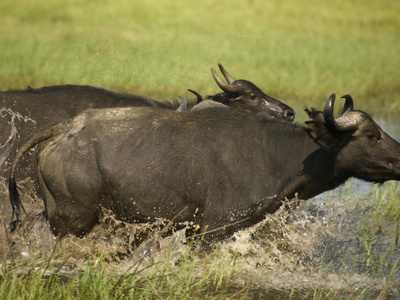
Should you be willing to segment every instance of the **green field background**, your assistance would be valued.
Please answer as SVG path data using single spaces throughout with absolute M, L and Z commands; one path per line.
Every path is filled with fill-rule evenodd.
M 314 106 L 321 109 L 328 96 L 333 92 L 340 96 L 347 93 L 353 94 L 356 107 L 372 113 L 400 113 L 400 0 L 329 0 L 247 0 L 216 1 L 150 0 L 143 1 L 111 0 L 92 1 L 84 0 L 58 1 L 21 0 L 17 1 L 1 0 L 0 5 L 0 90 L 22 89 L 28 86 L 37 87 L 60 84 L 85 84 L 149 96 L 159 100 L 176 99 L 178 95 L 191 97 L 186 88 L 195 89 L 205 95 L 220 92 L 211 75 L 210 68 L 221 62 L 235 78 L 250 80 L 270 95 L 283 101 L 295 108 L 300 118 L 306 117 L 301 111 L 304 106 Z

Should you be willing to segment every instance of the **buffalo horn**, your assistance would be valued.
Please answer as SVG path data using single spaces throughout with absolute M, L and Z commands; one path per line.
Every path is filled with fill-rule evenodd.
M 218 85 L 224 92 L 229 93 L 238 93 L 240 90 L 239 86 L 237 86 L 225 83 L 217 74 L 215 70 L 212 67 L 211 70 L 212 74 L 214 78 L 214 79 Z
M 340 97 L 346 99 L 345 102 L 344 107 L 341 114 L 342 115 L 347 111 L 353 111 L 354 109 L 354 105 L 352 96 L 348 94 L 347 94 Z
M 204 100 L 203 96 L 198 92 L 192 89 L 188 89 L 188 91 L 196 95 L 197 98 L 196 103 L 197 104 L 198 104 Z
M 181 102 L 178 108 L 177 109 L 178 112 L 186 111 L 187 109 L 187 107 L 188 103 L 186 98 L 182 96 L 179 96 L 179 98 L 181 101 Z
M 235 80 L 226 70 L 222 65 L 223 64 L 218 64 L 219 67 L 222 73 L 229 84 L 232 84 Z
M 335 94 L 331 94 L 327 101 L 323 111 L 325 123 L 332 129 L 339 131 L 345 131 L 352 130 L 356 128 L 360 120 L 359 121 L 358 115 L 351 113 L 347 113 L 352 110 L 353 106 L 352 99 L 350 95 L 345 95 L 346 102 L 341 116 L 337 119 L 334 118 L 334 112 Z
M 334 128 L 335 128 L 334 112 L 333 113 L 334 103 L 336 95 L 334 93 L 332 94 L 331 94 L 326 103 L 324 108 L 324 112 L 323 113 L 325 122 L 329 127 Z

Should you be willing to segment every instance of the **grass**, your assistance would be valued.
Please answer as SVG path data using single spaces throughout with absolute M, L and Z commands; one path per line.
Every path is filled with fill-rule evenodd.
M 370 209 L 364 215 L 360 216 L 360 227 L 367 256 L 366 259 L 366 264 L 370 271 L 379 274 L 390 274 L 387 276 L 399 276 L 400 264 L 400 202 L 399 198 L 400 192 L 400 186 L 394 182 L 390 182 L 386 188 L 376 188 L 371 191 L 369 195 L 369 201 Z M 400 292 L 400 284 L 398 287 Z
M 281 99 L 299 111 L 306 105 L 320 107 L 332 91 L 340 94 L 351 93 L 355 98 L 357 108 L 375 110 L 384 106 L 386 111 L 400 113 L 400 88 L 398 82 L 400 59 L 398 55 L 400 48 L 400 41 L 397 37 L 400 27 L 400 21 L 396 12 L 400 9 L 398 1 L 369 1 L 367 6 L 362 0 L 348 2 L 343 0 L 323 1 L 288 0 L 282 1 L 233 1 L 228 4 L 211 0 L 201 1 L 163 0 L 134 3 L 124 0 L 116 2 L 107 0 L 98 3 L 82 0 L 70 1 L 66 3 L 55 1 L 22 1 L 18 7 L 10 0 L 0 3 L 0 66 L 0 89 L 23 88 L 27 85 L 37 87 L 64 83 L 87 84 L 152 96 L 158 99 L 174 98 L 180 95 L 188 95 L 186 88 L 196 89 L 205 94 L 211 94 L 219 91 L 212 78 L 209 69 L 221 61 L 236 78 L 243 78 L 251 80 L 272 96 Z
M 66 274 L 63 270 L 63 266 L 68 264 L 72 258 L 60 252 L 50 259 L 47 263 L 39 260 L 24 264 L 16 261 L 1 268 L 0 289 L 0 296 L 4 299 L 221 299 L 222 295 L 226 299 L 246 299 L 246 288 L 235 290 L 228 290 L 235 275 L 234 259 L 227 264 L 222 262 L 218 253 L 212 256 L 201 258 L 197 252 L 187 251 L 180 253 L 178 261 L 176 256 L 170 259 L 168 249 L 160 258 L 150 264 L 143 258 L 136 261 L 127 261 L 117 269 L 113 269 L 109 259 L 100 254 L 96 258 L 87 260 L 71 273 Z

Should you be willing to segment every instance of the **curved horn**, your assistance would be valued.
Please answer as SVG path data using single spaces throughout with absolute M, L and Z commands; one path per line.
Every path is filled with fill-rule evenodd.
M 223 64 L 218 64 L 219 67 L 222 73 L 229 84 L 232 84 L 235 80 L 226 70 L 222 65 Z
M 204 100 L 203 96 L 198 92 L 194 90 L 190 89 L 188 89 L 188 91 L 196 95 L 197 99 L 196 104 L 198 104 Z
M 323 113 L 325 122 L 329 127 L 334 128 L 336 127 L 336 125 L 334 117 L 334 104 L 336 95 L 334 93 L 332 94 L 331 94 L 326 103 L 324 109 Z
M 352 96 L 348 94 L 347 94 L 340 97 L 346 99 L 343 110 L 342 111 L 341 115 L 343 115 L 346 111 L 350 110 L 348 111 L 353 111 L 354 109 L 354 105 Z
M 179 106 L 176 111 L 180 112 L 188 110 L 187 109 L 187 107 L 188 103 L 186 98 L 182 96 L 179 96 L 179 98 L 181 101 L 181 102 Z
M 238 86 L 234 86 L 230 84 L 225 83 L 217 74 L 215 70 L 212 67 L 211 70 L 212 74 L 214 78 L 214 79 L 218 85 L 224 92 L 231 93 L 235 93 L 239 92 L 239 88 Z
M 337 119 L 334 118 L 334 106 L 336 94 L 332 94 L 328 99 L 324 108 L 324 112 L 323 113 L 325 122 L 331 129 L 339 131 L 345 131 L 352 130 L 356 128 L 360 120 L 358 117 L 353 114 L 348 114 L 348 109 L 351 108 L 352 100 L 347 100 L 350 98 L 346 98 L 346 102 L 341 116 Z

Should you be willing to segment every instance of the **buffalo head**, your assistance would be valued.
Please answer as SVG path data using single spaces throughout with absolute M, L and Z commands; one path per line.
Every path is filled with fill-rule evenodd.
M 259 88 L 251 82 L 246 80 L 235 80 L 225 69 L 220 63 L 219 67 L 227 82 L 221 79 L 212 67 L 211 70 L 214 79 L 218 85 L 224 92 L 213 96 L 208 96 L 209 99 L 220 102 L 226 105 L 235 107 L 244 110 L 250 111 L 254 113 L 265 113 L 276 118 L 285 119 L 290 122 L 294 121 L 295 111 L 285 104 L 267 95 Z
M 334 172 L 346 177 L 350 175 L 371 182 L 383 183 L 388 180 L 400 180 L 400 144 L 383 131 L 370 115 L 364 111 L 354 110 L 353 100 L 350 95 L 341 96 L 346 100 L 341 115 L 337 118 L 334 117 L 334 112 L 335 94 L 332 94 L 327 101 L 323 112 L 311 111 L 306 110 L 313 121 L 306 122 L 311 136 L 318 144 L 335 152 L 337 158 Z

